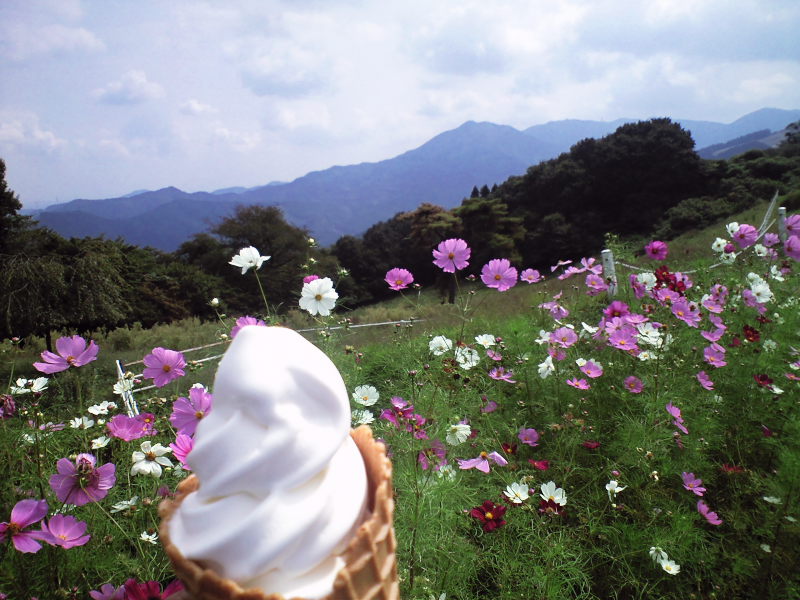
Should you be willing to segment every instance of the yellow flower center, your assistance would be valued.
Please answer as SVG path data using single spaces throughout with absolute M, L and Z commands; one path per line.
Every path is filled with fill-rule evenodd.
M 149 461 L 155 461 L 157 457 L 156 457 L 155 453 L 151 451 L 151 452 L 146 453 L 145 458 Z
M 201 419 L 204 417 L 204 413 L 203 412 L 198 410 L 198 411 L 195 412 L 195 416 L 197 419 Z
M 451 252 L 448 254 L 448 258 L 452 260 L 453 258 L 454 260 L 454 254 L 455 253 Z
M 322 295 L 320 294 L 316 294 L 315 296 L 315 300 L 317 301 L 321 301 L 322 299 Z
M 485 516 L 487 520 L 491 520 L 495 517 L 494 516 L 492 512 L 487 512 L 486 511 Z
M 500 274 L 496 274 L 494 277 L 494 279 L 498 281 L 502 279 L 502 278 Z
M 163 372 L 168 373 L 172 370 L 172 367 L 170 365 L 164 364 L 162 367 Z

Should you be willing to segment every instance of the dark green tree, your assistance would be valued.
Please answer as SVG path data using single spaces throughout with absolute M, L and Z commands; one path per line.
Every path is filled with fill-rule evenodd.
M 23 207 L 17 196 L 8 186 L 5 178 L 6 170 L 6 166 L 4 160 L 0 158 L 0 255 L 10 251 L 12 247 L 14 233 L 29 226 L 30 224 L 30 218 L 25 216 L 19 215 L 18 211 Z

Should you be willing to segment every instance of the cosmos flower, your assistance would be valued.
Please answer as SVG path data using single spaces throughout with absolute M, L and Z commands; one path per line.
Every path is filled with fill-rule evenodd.
M 299 303 L 300 308 L 307 311 L 312 315 L 328 316 L 334 307 L 339 296 L 333 287 L 333 284 L 330 278 L 326 277 L 308 283 L 304 283 L 301 293 L 301 297 Z
M 159 443 L 153 445 L 149 440 L 141 443 L 141 451 L 134 451 L 132 454 L 132 460 L 133 464 L 130 471 L 131 476 L 138 475 L 147 475 L 159 478 L 162 473 L 162 467 L 172 467 L 173 465 L 169 458 L 163 455 L 171 452 L 170 448 L 165 448 Z
M 385 276 L 385 280 L 391 289 L 397 291 L 407 288 L 414 280 L 413 276 L 410 271 L 400 268 L 393 268 L 388 271 Z
M 202 386 L 197 387 L 193 386 L 189 391 L 189 397 L 179 397 L 173 404 L 172 412 L 169 418 L 169 420 L 178 433 L 182 433 L 190 436 L 194 435 L 196 428 L 200 421 L 212 411 L 213 396 Z
M 255 247 L 250 246 L 245 248 L 240 249 L 238 254 L 234 256 L 228 264 L 238 267 L 242 269 L 241 273 L 244 274 L 251 268 L 258 270 L 266 260 L 270 260 L 271 256 L 261 256 L 259 252 Z
M 447 443 L 453 445 L 458 445 L 465 442 L 469 437 L 471 433 L 471 425 L 462 422 L 449 426 L 446 436 Z
M 503 493 L 513 504 L 520 504 L 529 498 L 529 489 L 527 485 L 519 482 L 515 482 L 507 486 L 506 490 Z
M 434 336 L 429 343 L 429 348 L 430 352 L 436 356 L 439 356 L 451 350 L 453 346 L 453 342 L 449 339 L 445 337 L 440 335 L 441 336 Z
M 47 502 L 43 500 L 26 499 L 18 502 L 12 509 L 9 521 L 0 523 L 0 542 L 4 542 L 9 536 L 15 548 L 21 553 L 37 553 L 41 548 L 39 541 L 51 542 L 51 535 L 45 531 L 22 531 L 27 527 L 40 521 L 44 518 L 48 510 Z
M 434 258 L 433 263 L 444 271 L 449 273 L 453 273 L 464 268 L 469 264 L 468 260 L 471 254 L 471 250 L 463 239 L 452 238 L 443 241 L 432 251 Z
M 497 452 L 488 452 L 482 451 L 478 457 L 471 459 L 458 459 L 459 467 L 460 469 L 465 470 L 473 468 L 485 473 L 489 473 L 490 469 L 489 460 L 500 466 L 505 466 L 508 464 L 505 458 Z
M 654 240 L 645 246 L 646 255 L 651 259 L 661 261 L 665 260 L 668 254 L 668 247 L 665 242 Z
M 721 525 L 723 522 L 718 516 L 716 512 L 711 511 L 709 507 L 705 503 L 702 499 L 697 502 L 697 509 L 700 514 L 712 525 Z
M 643 382 L 638 378 L 632 375 L 624 379 L 624 387 L 631 393 L 637 394 L 643 392 Z
M 38 371 L 48 374 L 64 371 L 71 367 L 79 367 L 96 360 L 100 348 L 91 340 L 87 348 L 86 339 L 77 335 L 70 337 L 61 337 L 56 342 L 57 355 L 47 350 L 41 353 L 43 362 L 32 363 Z
M 506 291 L 517 284 L 518 273 L 516 268 L 512 267 L 508 259 L 493 259 L 483 266 L 481 274 L 481 279 L 487 287 L 494 288 L 501 292 Z
M 360 385 L 355 388 L 352 397 L 355 402 L 364 406 L 372 406 L 377 402 L 380 396 L 378 391 L 374 386 L 368 385 Z
M 48 532 L 51 537 L 51 543 L 65 549 L 85 545 L 89 540 L 91 536 L 85 534 L 87 523 L 83 521 L 78 521 L 75 517 L 70 515 L 57 514 L 50 518 L 46 525 L 42 524 L 42 530 Z
M 155 387 L 162 387 L 185 374 L 184 369 L 186 362 L 182 353 L 161 347 L 155 347 L 152 352 L 144 357 L 143 362 L 146 367 L 143 372 L 143 376 L 148 379 L 153 379 Z
M 249 316 L 244 316 L 237 318 L 235 325 L 231 330 L 230 335 L 231 339 L 235 338 L 239 331 L 244 327 L 249 325 L 265 327 L 266 323 L 262 320 L 255 317 Z
M 692 492 L 698 496 L 703 496 L 706 489 L 702 484 L 702 480 L 694 475 L 694 473 L 683 472 L 681 476 L 683 481 L 683 485 L 685 489 Z
M 490 532 L 506 524 L 506 522 L 503 517 L 507 509 L 505 506 L 499 505 L 487 500 L 479 506 L 472 509 L 470 515 L 480 521 L 485 532 Z
M 506 371 L 504 367 L 500 366 L 492 369 L 489 373 L 489 377 L 496 380 L 500 380 L 504 381 L 508 383 L 516 383 L 516 381 L 512 379 L 513 375 L 513 370 L 508 370 Z
M 184 589 L 182 582 L 176 579 L 168 585 L 162 590 L 160 583 L 156 581 L 149 581 L 140 583 L 131 578 L 125 581 L 124 585 L 126 600 L 165 600 L 180 591 Z
M 518 435 L 519 440 L 524 444 L 528 445 L 532 447 L 538 446 L 538 442 L 540 438 L 540 436 L 537 431 L 533 428 L 520 428 Z
M 101 500 L 107 496 L 108 490 L 112 488 L 116 482 L 116 466 L 112 463 L 108 463 L 96 468 L 96 459 L 92 454 L 82 453 L 77 456 L 74 461 L 67 458 L 62 458 L 57 461 L 57 473 L 52 475 L 49 480 L 49 484 L 60 502 L 80 506 Z
M 540 274 L 538 270 L 533 269 L 529 268 L 522 271 L 520 275 L 520 280 L 524 281 L 529 284 L 538 283 L 544 279 Z
M 545 502 L 551 501 L 560 506 L 566 505 L 567 501 L 566 495 L 563 489 L 556 486 L 556 484 L 552 481 L 545 483 L 540 486 L 541 491 L 540 496 Z
M 106 429 L 111 436 L 126 441 L 131 441 L 149 435 L 154 435 L 158 432 L 153 427 L 155 416 L 151 413 L 141 413 L 133 418 L 123 414 L 115 415 L 106 425 Z

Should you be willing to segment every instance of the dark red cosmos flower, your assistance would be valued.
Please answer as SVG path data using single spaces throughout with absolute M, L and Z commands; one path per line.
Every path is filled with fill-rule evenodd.
M 552 500 L 541 500 L 540 503 L 539 512 L 543 514 L 547 514 L 549 516 L 566 516 L 566 512 L 563 506 L 558 504 Z
M 758 342 L 760 339 L 760 335 L 759 331 L 752 327 L 748 325 L 744 325 L 743 332 L 745 339 L 749 342 Z
M 774 381 L 765 374 L 757 374 L 753 376 L 753 377 L 756 382 L 759 385 L 766 388 L 771 388 Z
M 140 583 L 132 578 L 126 581 L 124 585 L 126 600 L 164 600 L 185 588 L 180 580 L 176 580 L 165 587 L 162 593 L 160 582 L 150 581 Z
M 528 461 L 535 469 L 539 470 L 544 471 L 548 470 L 550 465 L 548 460 L 540 460 L 528 459 Z
M 730 473 L 739 473 L 744 472 L 745 469 L 742 467 L 734 465 L 731 465 L 727 463 L 723 463 L 720 468 L 723 472 Z
M 517 452 L 517 444 L 515 444 L 501 443 L 501 446 L 504 452 L 509 455 L 515 455 Z
M 741 340 L 738 335 L 734 335 L 729 345 L 729 347 L 737 347 L 741 346 Z
M 483 523 L 483 531 L 490 532 L 506 524 L 506 521 L 502 518 L 508 507 L 496 504 L 486 499 L 480 506 L 471 509 L 470 515 Z
M 581 445 L 588 449 L 595 449 L 599 447 L 600 447 L 601 443 L 597 441 L 589 440 L 585 441 L 581 444 Z

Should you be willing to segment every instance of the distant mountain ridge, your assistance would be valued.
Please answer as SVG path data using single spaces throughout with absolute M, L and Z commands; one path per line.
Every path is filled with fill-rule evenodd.
M 459 205 L 473 187 L 500 183 L 512 175 L 523 174 L 530 166 L 557 156 L 582 138 L 605 136 L 632 119 L 618 119 L 610 122 L 573 120 L 555 121 L 530 127 L 521 131 L 507 125 L 469 121 L 454 129 L 441 133 L 419 147 L 384 161 L 334 167 L 309 173 L 288 183 L 275 182 L 252 188 L 233 187 L 209 192 L 190 193 L 171 187 L 116 198 L 96 200 L 79 199 L 47 207 L 35 216 L 41 223 L 68 237 L 105 235 L 110 238 L 122 237 L 131 243 L 172 251 L 194 233 L 205 231 L 215 222 L 232 213 L 236 205 L 276 205 L 281 207 L 290 223 L 307 228 L 320 243 L 327 245 L 346 234 L 359 234 L 375 223 L 428 202 L 451 208 Z M 683 127 L 691 132 L 699 148 L 722 143 L 762 130 L 781 130 L 789 123 L 800 119 L 800 110 L 760 109 L 729 124 L 701 121 L 677 120 Z

